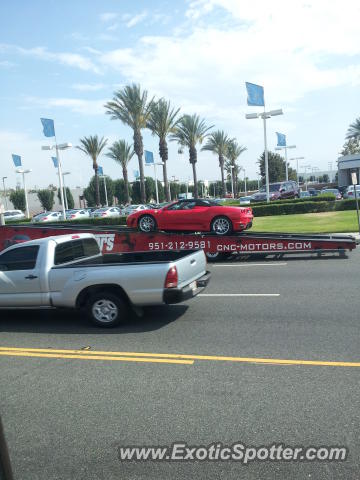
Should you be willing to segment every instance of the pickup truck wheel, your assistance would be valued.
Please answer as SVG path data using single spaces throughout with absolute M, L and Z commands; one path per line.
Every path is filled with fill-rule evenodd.
M 153 216 L 149 215 L 145 215 L 139 218 L 138 227 L 140 231 L 147 233 L 151 232 L 156 230 L 157 227 L 156 222 Z
M 94 295 L 86 304 L 86 310 L 89 317 L 94 324 L 101 327 L 110 328 L 116 326 L 127 318 L 128 309 L 126 303 L 119 297 L 111 293 L 102 292 Z
M 222 216 L 220 217 L 216 217 L 211 223 L 211 231 L 219 235 L 224 235 L 231 234 L 232 230 L 232 224 L 230 220 L 226 217 Z

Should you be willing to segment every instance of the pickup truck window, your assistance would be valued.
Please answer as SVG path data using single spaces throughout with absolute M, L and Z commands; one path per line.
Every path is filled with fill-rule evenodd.
M 89 238 L 84 239 L 76 240 L 62 243 L 56 246 L 55 252 L 55 256 L 54 265 L 60 265 L 83 258 L 90 256 L 98 255 L 100 253 L 98 245 L 95 239 Z
M 19 270 L 31 270 L 35 268 L 39 247 L 38 245 L 29 246 L 19 247 L 15 249 L 0 255 L 0 271 L 2 267 L 6 267 L 6 270 L 10 271 Z

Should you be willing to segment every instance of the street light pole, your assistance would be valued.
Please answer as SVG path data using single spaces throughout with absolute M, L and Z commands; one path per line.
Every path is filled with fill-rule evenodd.
M 232 198 L 234 198 L 234 192 L 233 177 L 233 172 L 234 166 L 232 165 L 230 165 L 231 173 L 231 180 L 232 194 Z
M 64 195 L 65 207 L 67 211 L 68 209 L 68 203 L 66 187 L 65 182 L 65 175 L 67 175 L 71 173 L 72 172 L 64 172 L 62 173 L 63 179 L 63 187 Z
M 55 148 L 56 152 L 57 163 L 58 169 L 59 183 L 61 202 L 63 213 L 63 218 L 65 221 L 66 217 L 66 211 L 64 196 L 64 191 L 63 178 L 61 165 L 61 161 L 60 157 L 59 150 L 64 150 L 73 146 L 72 145 L 71 143 L 57 144 L 56 137 L 55 139 L 55 145 L 48 146 L 41 146 L 42 150 L 51 150 Z
M 267 202 L 270 202 L 269 183 L 268 155 L 267 141 L 266 120 L 267 119 L 273 116 L 282 115 L 283 113 L 282 109 L 272 110 L 266 112 L 264 108 L 264 113 L 260 113 L 246 114 L 244 118 L 248 119 L 263 118 L 264 140 L 264 144 L 265 170 L 266 192 Z
M 286 181 L 288 181 L 288 165 L 287 150 L 290 149 L 296 148 L 296 145 L 291 145 L 289 146 L 281 146 L 275 147 L 275 150 L 284 150 L 285 152 L 285 157 L 286 175 Z
M 302 160 L 306 157 L 296 157 L 294 158 L 290 158 L 289 161 L 294 161 L 295 159 L 297 163 L 296 164 L 297 180 L 298 186 L 299 184 L 299 160 Z
M 3 185 L 4 196 L 5 202 L 5 206 L 7 210 L 8 207 L 7 197 L 6 194 L 5 179 L 7 179 L 6 175 L 5 177 L 2 177 Z
M 33 170 L 30 169 L 26 170 L 20 168 L 16 170 L 16 172 L 22 174 L 23 184 L 24 191 L 25 197 L 26 213 L 26 217 L 28 218 L 30 217 L 29 210 L 28 200 L 27 191 L 26 181 L 25 174 L 29 173 Z

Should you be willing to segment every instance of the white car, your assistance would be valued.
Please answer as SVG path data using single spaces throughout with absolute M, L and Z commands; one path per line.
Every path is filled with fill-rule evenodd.
M 32 219 L 32 223 L 37 223 L 56 222 L 61 220 L 62 214 L 59 212 L 47 212 L 34 216 Z
M 127 216 L 132 214 L 138 211 L 143 210 L 147 210 L 148 208 L 147 206 L 140 204 L 138 205 L 130 205 L 124 209 L 123 213 Z
M 80 219 L 89 218 L 90 216 L 90 215 L 89 211 L 83 209 L 79 210 L 75 209 L 74 210 L 70 210 L 66 212 L 66 219 L 69 220 Z
M 5 211 L 4 214 L 5 221 L 14 220 L 20 220 L 25 219 L 25 214 L 20 210 L 8 210 L 10 211 Z
M 120 217 L 121 215 L 121 210 L 117 207 L 103 207 L 93 212 L 92 217 L 97 218 L 99 218 Z
M 355 197 L 355 190 L 354 185 L 349 185 L 343 195 L 343 198 L 346 199 L 354 199 Z M 360 185 L 356 185 L 356 192 L 357 198 L 360 198 Z

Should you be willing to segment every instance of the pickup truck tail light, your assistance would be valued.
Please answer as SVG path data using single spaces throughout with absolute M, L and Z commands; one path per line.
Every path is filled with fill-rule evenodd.
M 72 214 L 70 218 L 76 218 L 76 215 L 74 214 Z
M 166 276 L 164 288 L 176 288 L 178 285 L 178 275 L 177 268 L 174 266 L 170 268 Z

